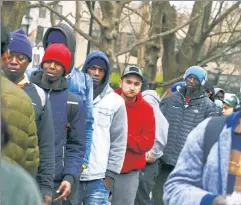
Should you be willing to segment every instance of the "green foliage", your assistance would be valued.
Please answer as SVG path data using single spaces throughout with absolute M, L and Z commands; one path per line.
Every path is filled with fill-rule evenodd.
M 121 74 L 116 72 L 112 72 L 110 78 L 110 83 L 111 87 L 116 88 L 120 87 L 119 86 L 121 75 Z
M 157 74 L 155 80 L 157 82 L 163 82 L 163 75 L 161 74 Z M 156 92 L 161 96 L 163 92 L 163 88 L 161 87 L 157 88 L 156 87 Z

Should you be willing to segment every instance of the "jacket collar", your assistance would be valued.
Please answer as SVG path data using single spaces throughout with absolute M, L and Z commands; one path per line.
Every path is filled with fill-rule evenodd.
M 194 91 L 191 96 L 188 97 L 190 97 L 190 101 L 194 99 L 205 98 L 203 97 L 208 97 L 205 93 L 202 87 L 200 87 L 200 88 Z M 187 90 L 186 86 L 183 87 L 178 90 L 178 92 L 182 95 L 185 99 L 185 97 Z

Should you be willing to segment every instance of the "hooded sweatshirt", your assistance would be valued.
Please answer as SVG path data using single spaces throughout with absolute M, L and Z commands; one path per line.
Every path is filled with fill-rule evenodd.
M 49 28 L 46 32 L 43 38 L 43 45 L 45 50 L 48 46 L 48 38 L 49 34 L 53 31 L 60 31 L 65 35 L 66 39 L 66 47 L 70 50 L 72 58 L 71 64 L 70 68 L 72 69 L 74 65 L 74 60 L 76 45 L 76 38 L 75 38 L 73 30 L 68 26 L 65 24 L 61 23 L 59 24 Z M 70 69 L 69 73 L 71 71 Z
M 160 158 L 163 154 L 164 148 L 167 143 L 167 139 L 169 124 L 168 122 L 162 113 L 159 105 L 161 101 L 160 97 L 159 96 L 156 91 L 152 90 L 145 90 L 142 94 L 143 98 L 152 106 L 154 112 L 156 125 L 155 140 L 154 144 L 152 148 L 148 153 L 152 158 L 156 159 Z
M 99 51 L 95 51 L 91 53 L 87 56 L 87 57 L 85 61 L 84 65 L 82 69 L 83 72 L 87 73 L 89 65 L 92 60 L 97 58 L 100 59 L 104 60 L 106 63 L 105 74 L 104 78 L 102 82 L 98 87 L 94 89 L 93 93 L 94 95 L 94 99 L 101 93 L 109 82 L 110 71 L 109 62 L 108 58 L 107 57 L 103 52 Z
M 101 85 L 96 88 L 99 91 L 95 91 L 96 98 L 95 96 L 93 103 L 94 129 L 88 168 L 83 171 L 80 181 L 89 181 L 98 179 L 102 179 L 108 176 L 113 178 L 115 174 L 120 174 L 125 155 L 127 139 L 127 116 L 126 112 L 125 103 L 123 99 L 113 91 L 108 84 L 109 80 L 110 70 L 109 62 L 107 57 L 104 53 L 99 51 L 95 51 L 88 55 L 82 70 L 83 72 L 87 72 L 88 66 L 90 61 L 95 58 L 99 58 L 103 59 L 106 63 L 105 75 Z
M 74 102 L 68 102 L 68 92 L 67 88 L 68 86 L 66 78 L 62 78 L 59 88 L 53 89 L 49 89 L 42 81 L 43 71 L 35 71 L 31 77 L 31 81 L 43 89 L 47 94 L 51 104 L 53 121 L 54 125 L 55 139 L 55 182 L 60 182 L 64 179 L 68 181 L 72 184 L 75 178 L 79 175 L 79 171 L 81 166 L 81 162 L 83 159 L 85 152 L 85 144 L 86 146 L 85 137 L 85 114 L 82 100 L 78 100 L 78 105 Z M 71 104 L 73 106 L 78 106 L 78 111 L 72 121 L 68 123 L 67 108 L 67 104 Z M 70 133 L 67 138 L 66 125 L 70 123 Z M 63 147 L 65 147 L 65 150 L 63 154 Z M 65 159 L 63 165 L 63 155 Z M 74 95 L 73 93 L 70 94 Z
M 136 102 L 126 104 L 127 115 L 128 119 L 128 131 L 127 148 L 124 163 L 122 168 L 121 173 L 127 173 L 136 170 L 144 168 L 146 164 L 146 153 L 153 147 L 155 136 L 155 120 L 154 113 L 152 108 L 143 98 L 141 93 L 138 93 Z M 122 89 L 120 88 L 114 91 L 121 96 Z

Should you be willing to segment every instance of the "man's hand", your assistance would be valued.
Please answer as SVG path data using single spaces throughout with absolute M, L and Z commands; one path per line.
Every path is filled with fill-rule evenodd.
M 55 192 L 58 193 L 62 193 L 60 196 L 53 200 L 56 201 L 66 199 L 66 197 L 70 194 L 71 190 L 71 184 L 67 181 L 62 181 L 62 182 L 59 187 L 57 191 Z
M 213 201 L 212 205 L 226 205 L 226 197 L 224 196 L 219 196 L 217 197 L 213 200 Z
M 43 197 L 44 205 L 51 205 L 52 201 L 52 197 L 47 195 L 46 195 L 44 196 Z
M 103 181 L 108 190 L 112 189 L 111 188 L 111 187 L 113 180 L 111 177 L 106 176 L 106 177 Z
M 146 160 L 147 163 L 151 163 L 155 162 L 156 159 L 152 157 L 149 155 L 147 155 Z

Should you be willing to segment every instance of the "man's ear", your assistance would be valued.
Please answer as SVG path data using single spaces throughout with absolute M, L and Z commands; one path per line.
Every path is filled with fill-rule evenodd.
M 2 60 L 5 64 L 6 63 L 8 59 L 10 54 L 10 50 L 8 48 L 6 51 L 2 56 Z
M 122 80 L 120 80 L 119 87 L 122 88 Z

